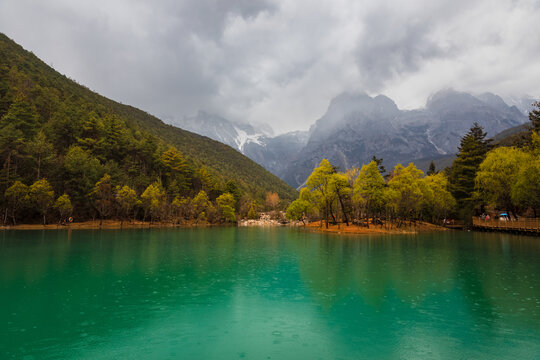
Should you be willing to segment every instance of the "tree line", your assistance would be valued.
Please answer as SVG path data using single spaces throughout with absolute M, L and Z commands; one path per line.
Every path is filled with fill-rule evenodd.
M 184 155 L 175 147 L 139 127 L 100 103 L 90 103 L 81 97 L 65 94 L 53 87 L 43 86 L 31 79 L 17 66 L 0 66 L 0 196 L 0 215 L 4 223 L 29 222 L 37 221 L 39 216 L 45 223 L 50 216 L 62 221 L 71 215 L 78 221 L 90 219 L 115 217 L 157 220 L 170 219 L 191 219 L 205 221 L 234 221 L 237 213 L 246 216 L 252 208 L 251 216 L 261 209 L 265 194 L 261 189 L 243 191 L 236 178 L 227 178 L 217 171 Z
M 383 218 L 391 225 L 401 226 L 407 222 L 421 220 L 438 223 L 444 218 L 453 217 L 469 223 L 472 217 L 490 209 L 507 211 L 514 214 L 531 212 L 536 217 L 540 202 L 540 103 L 535 103 L 530 115 L 530 130 L 524 134 L 516 146 L 494 147 L 481 127 L 475 122 L 469 132 L 462 137 L 456 159 L 450 167 L 436 173 L 433 161 L 426 175 L 412 163 L 405 167 L 399 163 L 387 176 L 381 160 L 374 157 L 369 164 L 339 172 L 326 158 L 313 170 L 299 196 L 287 209 L 287 218 L 294 220 L 319 220 L 326 224 L 343 222 L 347 225 L 352 222 L 366 226 L 376 223 L 383 224 Z
M 355 223 L 369 227 L 371 218 L 371 224 L 381 223 L 383 218 L 400 228 L 407 222 L 415 221 L 420 219 L 435 222 L 439 221 L 447 216 L 453 209 L 456 201 L 449 191 L 447 177 L 442 173 L 435 173 L 427 176 L 412 163 L 405 167 L 398 164 L 385 180 L 379 168 L 380 159 L 375 159 L 368 164 L 358 168 L 349 169 L 345 172 L 340 172 L 325 158 L 309 177 L 297 200 L 293 201 L 287 209 L 287 216 L 292 220 L 319 219 L 327 228 L 329 223 L 345 222 L 346 224 Z
M 512 214 L 515 218 L 518 214 L 536 217 L 540 204 L 540 103 L 533 103 L 533 109 L 529 115 L 530 122 L 528 131 L 523 132 L 519 137 L 514 137 L 514 146 L 499 146 L 492 144 L 491 140 L 486 138 L 486 134 L 478 124 L 474 124 L 470 130 L 461 140 L 458 155 L 451 168 L 447 170 L 453 193 L 457 200 L 458 206 L 457 214 L 468 223 L 473 215 L 479 215 L 487 211 L 502 211 Z

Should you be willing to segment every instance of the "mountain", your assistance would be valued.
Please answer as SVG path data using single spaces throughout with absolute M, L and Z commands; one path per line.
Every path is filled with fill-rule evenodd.
M 274 174 L 281 178 L 284 176 L 284 172 L 287 166 L 289 159 L 299 153 L 304 147 L 308 140 L 310 134 L 306 131 L 295 131 L 272 137 L 261 137 L 258 142 L 250 142 L 245 145 L 242 152 L 251 159 L 260 164 Z
M 59 73 L 0 32 L 0 112 L 1 126 L 0 153 L 4 167 L 1 173 L 1 194 L 14 179 L 30 185 L 35 179 L 36 155 L 32 155 L 37 134 L 41 134 L 51 153 L 47 160 L 47 169 L 39 154 L 43 168 L 41 176 L 47 176 L 57 194 L 73 191 L 81 181 L 95 181 L 96 177 L 108 172 L 118 185 L 128 184 L 139 192 L 154 181 L 162 181 L 164 186 L 176 186 L 176 190 L 190 197 L 210 181 L 218 188 L 231 180 L 245 193 L 254 199 L 263 199 L 268 190 L 277 192 L 282 199 L 295 199 L 296 192 L 281 180 L 231 147 L 203 136 L 164 123 L 159 119 L 139 109 L 113 101 L 94 92 Z M 167 168 L 163 162 L 166 151 L 171 145 L 177 148 L 189 169 L 185 169 L 187 185 L 177 184 L 167 184 Z M 92 166 L 91 172 L 79 178 L 71 173 L 72 168 L 67 162 L 71 151 L 79 156 L 73 164 L 79 167 Z M 84 197 L 89 195 L 81 189 L 77 189 Z
M 200 110 L 195 116 L 189 117 L 185 117 L 180 120 L 173 120 L 173 124 L 181 128 L 210 138 L 228 145 L 242 152 L 246 144 L 254 143 L 259 144 L 265 138 L 272 136 L 272 129 L 268 127 L 255 129 L 253 125 L 247 124 L 235 123 L 231 121 L 214 114 L 210 114 Z
M 525 115 L 528 116 L 528 115 L 533 108 L 533 103 L 539 100 L 534 98 L 530 96 L 523 96 L 521 97 L 509 97 L 505 98 L 505 103 L 506 103 L 510 106 L 514 106 Z
M 427 161 L 456 153 L 461 137 L 467 132 L 474 122 L 478 122 L 483 127 L 490 137 L 508 128 L 527 122 L 527 117 L 514 106 L 509 106 L 498 96 L 488 93 L 475 96 L 467 93 L 450 90 L 445 90 L 432 95 L 428 100 L 425 108 L 414 110 L 400 110 L 392 100 L 382 95 L 371 97 L 364 93 L 344 93 L 333 99 L 324 115 L 312 126 L 307 144 L 287 165 L 281 176 L 291 186 L 297 187 L 302 185 L 315 166 L 324 158 L 330 159 L 331 163 L 343 169 L 369 162 L 372 156 L 383 158 L 385 167 L 389 170 L 398 163 L 405 163 L 418 160 Z
M 169 120 L 175 125 L 183 129 L 205 136 L 233 147 L 277 176 L 281 176 L 286 166 L 286 159 L 300 151 L 307 144 L 308 132 L 296 131 L 273 137 L 273 130 L 268 126 L 264 127 L 263 125 L 255 126 L 248 124 L 233 122 L 218 115 L 208 113 L 200 110 L 195 116 L 188 117 L 178 120 Z
M 177 124 L 181 127 L 229 144 L 294 187 L 301 186 L 314 167 L 324 158 L 343 169 L 361 165 L 369 161 L 372 156 L 382 157 L 388 170 L 398 163 L 418 162 L 425 169 L 433 159 L 439 169 L 452 162 L 461 138 L 476 121 L 483 127 L 490 138 L 501 132 L 527 122 L 527 116 L 514 105 L 510 106 L 500 97 L 490 92 L 476 95 L 450 90 L 442 90 L 429 97 L 424 108 L 413 110 L 400 110 L 391 99 L 383 95 L 372 97 L 364 93 L 344 93 L 332 99 L 325 114 L 313 124 L 308 132 L 293 132 L 273 137 L 249 125 L 240 125 L 218 116 L 202 112 Z M 533 101 L 529 99 L 522 99 L 522 105 Z

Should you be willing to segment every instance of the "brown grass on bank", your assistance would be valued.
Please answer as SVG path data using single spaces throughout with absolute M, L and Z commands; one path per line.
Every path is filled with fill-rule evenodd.
M 158 222 L 126 221 L 122 222 L 118 220 L 103 220 L 101 226 L 99 220 L 93 221 L 75 222 L 67 224 L 22 224 L 16 225 L 0 226 L 0 230 L 45 230 L 68 229 L 141 229 L 145 228 L 204 227 L 213 225 L 202 223 L 197 223 L 193 221 L 176 224 L 169 222 Z M 329 229 L 325 228 L 324 221 L 322 228 L 319 221 L 306 224 L 306 226 L 298 225 L 297 228 L 304 228 L 311 231 L 344 234 L 396 234 L 413 233 L 431 231 L 443 231 L 448 230 L 447 228 L 424 222 L 417 222 L 416 225 L 408 226 L 404 226 L 400 228 L 393 227 L 385 228 L 385 226 L 376 225 L 372 225 L 368 228 L 351 224 L 347 226 L 343 223 L 336 225 L 329 224 Z
M 444 231 L 448 230 L 447 228 L 430 223 L 417 221 L 416 224 L 412 224 L 411 226 L 405 225 L 399 228 L 392 226 L 384 226 L 370 224 L 369 228 L 351 224 L 348 226 L 344 223 L 334 225 L 330 224 L 327 230 L 323 221 L 322 228 L 320 221 L 310 223 L 305 226 L 306 229 L 317 232 L 344 234 L 409 234 L 421 232 L 436 231 Z
M 120 229 L 165 228 L 180 227 L 209 226 L 206 224 L 191 222 L 178 224 L 174 224 L 170 222 L 155 222 L 151 223 L 148 221 L 144 222 L 140 221 L 126 221 L 122 222 L 118 220 L 103 220 L 101 226 L 99 220 L 93 221 L 75 222 L 67 224 L 49 224 L 45 225 L 41 224 L 24 224 L 0 226 L 0 230 L 38 230 L 73 229 Z

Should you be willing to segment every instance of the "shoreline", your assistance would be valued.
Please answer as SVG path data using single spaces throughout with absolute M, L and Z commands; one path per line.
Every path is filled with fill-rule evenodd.
M 448 231 L 448 228 L 425 222 L 417 222 L 415 226 L 399 228 L 392 227 L 388 229 L 383 226 L 376 225 L 372 225 L 368 228 L 356 225 L 352 225 L 346 226 L 346 224 L 342 223 L 338 225 L 329 225 L 327 230 L 324 225 L 324 222 L 322 228 L 319 221 L 306 224 L 305 226 L 299 225 L 308 231 L 320 233 L 328 233 L 344 235 L 362 235 L 373 234 L 377 235 L 396 234 L 414 234 L 426 232 L 444 231 Z
M 0 226 L 0 230 L 63 230 L 104 229 L 136 229 L 159 228 L 183 228 L 206 227 L 216 226 L 213 224 L 180 223 L 176 224 L 168 222 L 158 222 L 126 221 L 122 222 L 118 220 L 103 220 L 101 226 L 99 220 L 90 221 L 79 222 L 75 222 L 67 224 L 49 224 L 45 225 L 41 224 L 23 224 Z M 223 224 L 218 225 L 222 226 Z
M 368 228 L 356 225 L 352 225 L 346 226 L 345 224 L 331 225 L 326 229 L 324 225 L 321 227 L 319 221 L 308 223 L 304 226 L 301 222 L 293 222 L 286 224 L 282 224 L 277 221 L 271 220 L 241 220 L 236 225 L 228 224 L 214 224 L 186 222 L 176 224 L 168 222 L 157 222 L 127 221 L 123 222 L 116 220 L 103 220 L 101 226 L 99 220 L 79 222 L 67 224 L 23 224 L 0 226 L 0 230 L 94 230 L 115 229 L 119 230 L 126 229 L 173 228 L 198 228 L 220 226 L 255 227 L 290 227 L 317 233 L 327 233 L 351 235 L 374 234 L 413 234 L 421 232 L 440 231 L 446 231 L 450 229 L 438 225 L 422 222 L 417 222 L 416 226 L 410 227 L 385 229 L 385 227 L 377 226 L 372 225 Z

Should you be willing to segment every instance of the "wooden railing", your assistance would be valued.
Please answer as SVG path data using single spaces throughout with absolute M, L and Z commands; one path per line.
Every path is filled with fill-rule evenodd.
M 515 220 L 510 220 L 492 219 L 488 220 L 482 219 L 478 217 L 473 217 L 473 226 L 479 228 L 491 229 L 496 230 L 518 231 L 529 232 L 540 232 L 540 218 L 522 218 Z

